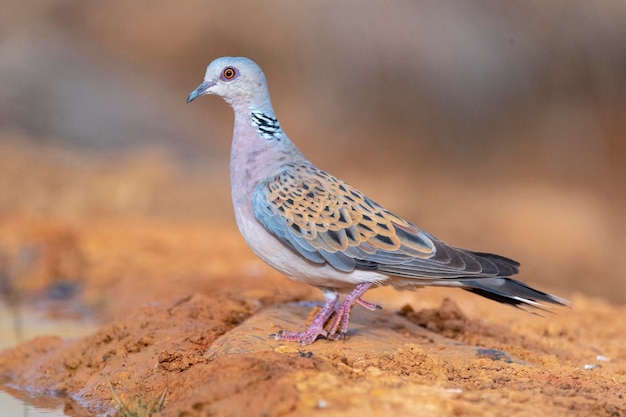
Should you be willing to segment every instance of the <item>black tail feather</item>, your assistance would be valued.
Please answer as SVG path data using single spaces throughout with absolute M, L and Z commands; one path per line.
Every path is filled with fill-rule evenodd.
M 543 309 L 542 307 L 549 307 L 545 303 L 564 306 L 570 305 L 568 301 L 559 297 L 534 289 L 527 285 L 519 281 L 513 279 L 500 277 L 494 278 L 484 278 L 477 280 L 463 280 L 463 289 L 501 303 L 512 305 L 517 307 L 526 306 L 534 308 Z

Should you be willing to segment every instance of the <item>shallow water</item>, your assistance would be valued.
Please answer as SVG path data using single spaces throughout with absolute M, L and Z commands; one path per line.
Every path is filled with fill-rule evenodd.
M 14 397 L 10 394 L 1 390 L 0 391 L 0 417 L 6 417 L 13 416 L 36 417 L 43 416 L 48 417 L 67 416 L 63 411 L 63 405 L 51 406 L 49 407 L 35 406 Z
M 64 318 L 52 318 L 41 312 L 31 309 L 22 308 L 18 309 L 8 309 L 7 305 L 0 302 L 0 349 L 5 349 L 16 345 L 20 342 L 42 335 L 57 335 L 64 339 L 69 339 L 84 336 L 96 330 L 97 327 L 90 322 Z
M 6 304 L 0 303 L 0 350 L 10 348 L 25 340 L 44 335 L 55 335 L 65 339 L 70 339 L 84 336 L 96 330 L 96 326 L 88 322 L 70 319 L 50 318 L 41 312 L 30 309 L 21 308 L 17 310 L 8 308 Z M 16 397 L 27 398 L 22 393 L 0 385 L 0 417 L 25 416 L 31 417 L 44 416 L 67 416 L 64 412 L 64 402 L 60 399 L 53 397 L 40 397 L 24 400 Z M 13 396 L 10 391 L 18 396 Z

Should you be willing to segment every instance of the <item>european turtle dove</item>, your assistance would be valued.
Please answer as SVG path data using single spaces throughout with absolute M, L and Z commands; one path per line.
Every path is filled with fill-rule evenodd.
M 230 166 L 232 197 L 236 220 L 241 233 L 254 253 L 271 266 L 289 277 L 318 287 L 324 294 L 325 304 L 304 332 L 281 331 L 272 336 L 277 340 L 296 341 L 304 345 L 312 343 L 319 337 L 336 339 L 346 334 L 352 305 L 357 304 L 371 310 L 379 307 L 360 298 L 371 286 L 390 285 L 400 289 L 412 289 L 424 286 L 458 287 L 499 302 L 519 307 L 546 308 L 546 304 L 567 305 L 567 300 L 534 289 L 509 277 L 518 273 L 518 263 L 503 256 L 466 250 L 448 245 L 394 214 L 341 180 L 315 167 L 297 148 L 283 131 L 272 107 L 265 77 L 259 66 L 249 59 L 241 57 L 222 57 L 212 62 L 207 68 L 204 80 L 187 98 L 188 103 L 202 95 L 213 94 L 220 96 L 232 107 L 235 117 Z M 339 303 L 339 293 L 347 293 L 343 301 Z

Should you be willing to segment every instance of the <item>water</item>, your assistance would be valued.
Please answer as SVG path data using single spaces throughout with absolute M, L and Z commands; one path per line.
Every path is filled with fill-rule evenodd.
M 6 305 L 0 302 L 0 350 L 15 346 L 21 341 L 26 340 L 42 335 L 57 335 L 65 339 L 78 338 L 86 335 L 96 330 L 96 327 L 91 323 L 72 319 L 47 317 L 44 313 L 34 310 L 22 308 L 16 311 L 9 310 Z
M 5 304 L 0 303 L 0 350 L 10 348 L 17 345 L 20 341 L 27 340 L 42 335 L 56 335 L 66 339 L 82 337 L 96 330 L 93 324 L 77 320 L 51 318 L 38 311 L 22 308 L 16 311 L 8 309 Z M 0 417 L 33 417 L 44 416 L 49 417 L 64 416 L 64 400 L 54 397 L 44 397 L 28 398 L 23 392 L 0 386 Z
M 36 406 L 16 398 L 8 393 L 0 390 L 0 417 L 53 417 L 67 416 L 63 411 L 63 404 L 58 404 L 54 405 L 55 402 L 61 403 L 58 399 L 51 401 L 49 405 L 44 405 L 40 404 Z

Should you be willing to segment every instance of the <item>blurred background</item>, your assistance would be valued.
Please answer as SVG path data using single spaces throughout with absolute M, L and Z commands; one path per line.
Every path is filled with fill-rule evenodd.
M 88 2 L 72 0 L 1 0 L 0 31 L 0 215 L 4 220 L 16 214 L 63 219 L 104 218 L 148 218 L 173 224 L 181 219 L 236 229 L 231 211 L 228 178 L 228 157 L 233 119 L 230 108 L 215 96 L 185 104 L 186 95 L 201 82 L 207 63 L 222 55 L 248 56 L 262 66 L 268 79 L 276 112 L 285 131 L 313 162 L 367 193 L 370 197 L 450 244 L 507 255 L 523 263 L 521 279 L 565 295 L 577 291 L 623 303 L 626 297 L 626 2 L 613 0 L 413 1 L 381 2 L 200 1 L 175 2 L 159 0 Z

